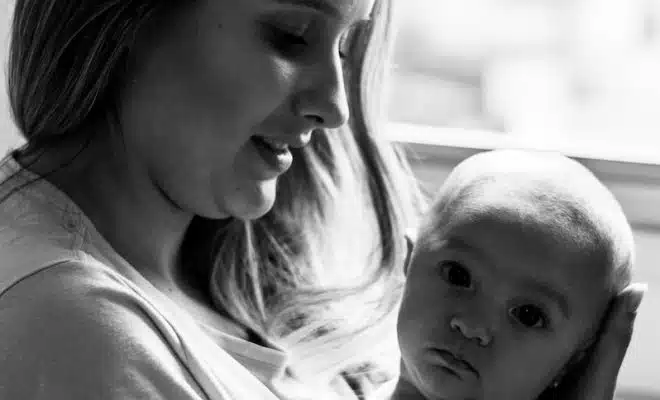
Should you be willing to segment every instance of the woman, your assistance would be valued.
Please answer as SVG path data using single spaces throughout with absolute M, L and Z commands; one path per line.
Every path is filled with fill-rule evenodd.
M 392 150 L 372 135 L 366 121 L 373 79 L 378 78 L 379 44 L 387 40 L 389 3 L 368 1 L 304 2 L 263 0 L 175 2 L 17 1 L 10 59 L 9 83 L 13 115 L 28 145 L 4 163 L 3 260 L 12 267 L 3 272 L 2 316 L 4 352 L 3 373 L 0 398 L 99 398 L 267 398 L 268 389 L 259 388 L 247 370 L 280 394 L 296 396 L 295 382 L 304 382 L 316 399 L 319 391 L 350 396 L 372 355 L 377 358 L 382 329 L 389 329 L 400 279 L 397 269 L 403 256 L 403 227 L 414 222 L 413 190 L 406 199 L 407 174 Z M 272 208 L 277 185 L 281 201 L 266 218 L 249 223 Z M 355 80 L 350 105 L 346 97 L 344 78 Z M 370 39 L 374 45 L 363 63 L 365 45 Z M 290 167 L 293 153 L 297 162 L 278 184 L 281 175 Z
M 387 331 L 393 334 L 392 311 L 399 298 L 404 228 L 415 224 L 418 197 L 402 160 L 373 133 L 384 46 L 388 41 L 389 2 L 384 0 L 278 0 L 122 1 L 18 0 L 16 5 L 9 66 L 10 100 L 15 121 L 28 143 L 3 161 L 0 291 L 0 398 L 85 399 L 89 398 L 248 399 L 345 397 L 360 395 L 369 363 L 388 351 Z M 599 372 L 611 382 L 621 361 Z

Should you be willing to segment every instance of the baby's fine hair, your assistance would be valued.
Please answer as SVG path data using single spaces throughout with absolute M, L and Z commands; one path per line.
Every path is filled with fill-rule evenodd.
M 476 216 L 492 216 L 516 221 L 531 222 L 558 243 L 569 243 L 581 252 L 596 254 L 609 264 L 607 270 L 611 271 L 611 289 L 614 295 L 631 283 L 632 266 L 634 262 L 634 243 L 632 231 L 620 205 L 612 194 L 596 176 L 580 163 L 558 153 L 520 150 L 495 150 L 477 154 L 461 162 L 450 174 L 438 192 L 428 215 L 420 229 L 418 247 L 437 242 L 456 225 Z

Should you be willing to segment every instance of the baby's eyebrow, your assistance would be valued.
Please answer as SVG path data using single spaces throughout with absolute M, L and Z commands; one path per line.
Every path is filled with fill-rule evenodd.
M 522 287 L 530 291 L 538 293 L 551 300 L 557 304 L 565 318 L 569 319 L 571 315 L 571 311 L 568 302 L 567 297 L 548 283 L 539 281 L 534 279 L 528 278 L 523 281 Z
M 432 239 L 439 245 L 443 248 L 471 254 L 474 257 L 478 258 L 478 260 L 482 262 L 486 262 L 491 263 L 485 253 L 480 249 L 468 243 L 462 239 L 456 236 L 450 236 L 443 239 L 436 238 L 438 237 Z

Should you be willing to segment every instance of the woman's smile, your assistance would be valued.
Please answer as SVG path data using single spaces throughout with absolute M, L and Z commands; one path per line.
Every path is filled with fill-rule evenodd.
M 251 136 L 250 145 L 254 148 L 261 159 L 261 165 L 265 166 L 264 171 L 264 179 L 271 179 L 285 172 L 289 169 L 293 161 L 293 157 L 287 145 L 280 144 L 282 142 L 275 143 L 261 136 Z M 272 178 L 268 178 L 271 174 Z

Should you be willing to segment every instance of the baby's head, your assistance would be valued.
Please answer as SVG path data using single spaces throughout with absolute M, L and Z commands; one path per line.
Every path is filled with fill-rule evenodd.
M 595 338 L 609 304 L 615 295 L 630 283 L 634 249 L 631 229 L 616 199 L 587 169 L 576 162 L 557 154 L 507 150 L 477 154 L 457 166 L 445 183 L 422 226 L 407 271 L 406 289 L 399 316 L 398 331 L 404 369 L 402 375 L 429 399 L 532 400 L 559 379 L 581 356 Z

